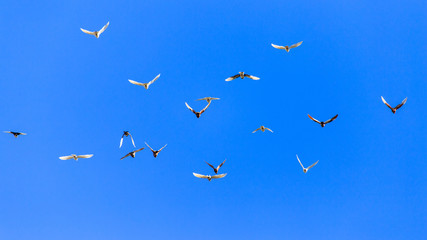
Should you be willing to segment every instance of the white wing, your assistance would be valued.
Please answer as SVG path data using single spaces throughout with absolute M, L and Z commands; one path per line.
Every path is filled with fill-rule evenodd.
M 261 127 L 257 129 L 252 132 L 253 133 L 258 132 L 256 131 L 261 130 Z
M 195 173 L 193 173 L 194 176 L 198 178 L 201 178 L 208 179 L 208 176 Z
M 226 176 L 228 174 L 226 173 L 222 174 L 214 175 L 210 178 L 215 179 L 222 178 Z
M 185 104 L 189 110 L 194 111 L 189 105 L 185 102 Z
M 9 134 L 13 133 L 9 131 L 4 131 L 4 133 L 11 133 Z
M 90 158 L 94 155 L 92 154 L 89 154 L 85 155 L 78 155 L 77 158 Z
M 123 134 L 120 141 L 120 145 L 119 148 L 121 148 L 123 141 Z
M 107 24 L 102 27 L 104 28 L 101 28 L 98 32 L 98 36 L 105 31 L 108 26 L 109 26 L 109 22 L 107 22 Z
M 147 143 L 146 141 L 145 144 L 153 151 L 154 151 Z
M 247 75 L 245 76 L 253 80 L 259 80 L 260 78 L 255 76 L 249 75 Z
M 267 130 L 273 133 L 274 132 L 270 129 L 268 128 L 264 128 Z
M 302 41 L 300 42 L 299 42 L 295 44 L 294 44 L 289 47 L 290 49 L 295 48 L 299 46 L 304 42 Z
M 315 166 L 319 161 L 320 160 L 317 161 L 313 164 L 306 169 L 308 170 Z
M 157 151 L 160 151 L 164 149 L 167 145 L 168 144 L 164 145 L 160 150 Z
M 129 136 L 130 135 L 133 146 L 136 148 L 134 141 L 134 140 L 131 134 L 129 132 Z
M 150 85 L 156 81 L 160 76 L 160 74 L 158 74 L 155 78 L 148 83 L 148 85 Z
M 59 157 L 59 159 L 64 160 L 69 160 L 73 158 L 73 156 L 61 156 L 63 157 Z
M 145 84 L 143 83 L 137 82 L 129 79 L 128 81 L 133 84 L 141 86 L 145 86 Z
M 275 45 L 276 44 L 271 44 L 274 48 L 279 49 L 287 49 L 283 46 Z
M 95 36 L 97 35 L 93 32 L 91 31 L 90 31 L 80 28 L 82 32 L 87 33 L 85 34 L 89 34 Z
M 304 167 L 299 158 L 298 159 L 298 155 L 296 155 L 297 158 L 302 168 L 304 169 Z

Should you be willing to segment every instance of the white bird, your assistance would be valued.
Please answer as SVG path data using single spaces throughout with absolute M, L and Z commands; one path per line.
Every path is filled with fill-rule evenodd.
M 4 133 L 9 133 L 13 135 L 14 135 L 15 139 L 16 138 L 21 135 L 28 135 L 25 133 L 18 132 L 8 131 L 4 131 Z
M 158 150 L 153 150 L 145 141 L 145 144 L 149 147 L 153 154 L 154 158 L 156 158 L 161 151 L 167 146 L 167 144 L 162 147 L 162 148 Z
M 154 79 L 147 83 L 142 83 L 135 81 L 129 79 L 128 81 L 133 84 L 137 85 L 142 86 L 146 89 L 148 89 L 150 85 L 156 81 L 160 76 L 160 74 L 158 74 Z
M 197 99 L 197 101 L 205 100 L 209 103 L 213 100 L 220 100 L 220 98 L 210 97 L 204 97 L 206 98 Z
M 94 155 L 93 154 L 81 155 L 72 154 L 68 156 L 65 156 L 59 157 L 59 159 L 64 160 L 68 160 L 73 159 L 77 161 L 78 161 L 79 158 L 90 158 Z
M 122 136 L 120 141 L 120 145 L 119 148 L 121 148 L 123 142 L 123 138 L 126 137 L 130 136 L 130 137 L 132 141 L 133 146 L 136 147 L 134 141 L 133 137 L 132 136 L 129 131 L 124 131 L 123 135 Z
M 80 28 L 82 32 L 95 36 L 96 38 L 100 38 L 98 37 L 102 34 L 100 33 L 103 33 L 109 25 L 109 22 L 107 22 L 107 24 L 102 27 L 99 31 L 89 31 L 82 28 Z
M 267 130 L 273 133 L 274 132 L 270 129 L 266 127 L 262 126 L 261 127 L 253 131 L 252 133 L 254 133 L 260 130 L 263 132 L 265 132 Z
M 297 158 L 302 168 L 303 168 L 303 172 L 306 173 L 307 173 L 307 171 L 316 165 L 319 161 L 319 160 L 315 162 L 315 163 L 310 166 L 306 168 L 305 169 L 299 158 L 298 159 L 298 155 L 296 155 Z
M 407 99 L 406 97 L 400 104 L 399 104 L 394 108 L 391 107 L 385 100 L 381 95 L 381 98 L 384 104 L 390 108 L 394 115 L 396 113 L 397 109 L 398 109 L 404 105 L 406 103 Z
M 224 80 L 227 81 L 231 81 L 239 77 L 242 79 L 245 79 L 243 78 L 247 77 L 253 80 L 259 80 L 260 78 L 247 74 L 246 74 L 243 72 L 239 72 L 239 73 Z
M 193 173 L 194 176 L 198 178 L 207 179 L 210 181 L 213 179 L 217 179 L 225 177 L 227 174 L 228 173 L 223 174 L 213 175 L 214 176 L 208 175 L 204 175 L 196 173 Z
M 273 44 L 271 44 L 274 48 L 279 49 L 283 49 L 287 51 L 288 52 L 291 50 L 289 49 L 295 48 L 301 45 L 303 41 L 299 42 L 290 46 L 281 46 Z
M 209 103 L 199 112 L 196 111 L 190 107 L 187 103 L 186 101 L 185 103 L 186 107 L 195 114 L 198 119 L 200 117 L 202 113 L 204 113 L 209 106 L 210 106 L 211 102 L 207 102 Z

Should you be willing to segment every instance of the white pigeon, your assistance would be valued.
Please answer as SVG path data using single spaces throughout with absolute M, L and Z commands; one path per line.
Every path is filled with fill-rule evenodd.
M 273 44 L 271 44 L 274 48 L 279 49 L 283 49 L 287 51 L 288 52 L 291 50 L 289 49 L 295 48 L 301 45 L 303 41 L 299 42 L 290 46 L 281 46 Z
M 212 175 L 204 175 L 196 173 L 193 173 L 194 176 L 198 178 L 207 179 L 210 181 L 213 179 L 217 179 L 225 177 L 227 174 L 227 173 L 215 175 L 211 176 Z
M 133 84 L 137 85 L 142 86 L 146 89 L 148 89 L 150 85 L 156 81 L 160 76 L 160 74 L 158 74 L 154 79 L 147 83 L 142 83 L 132 80 L 129 79 L 128 81 Z
M 72 154 L 68 156 L 65 156 L 59 157 L 59 159 L 64 160 L 68 160 L 73 159 L 77 161 L 78 161 L 79 158 L 90 158 L 94 155 L 93 154 L 81 155 Z
M 98 37 L 102 34 L 100 33 L 103 33 L 109 25 L 109 22 L 107 22 L 107 24 L 102 27 L 99 31 L 89 31 L 82 28 L 80 28 L 82 32 L 95 36 L 96 38 L 100 38 Z
M 315 163 L 310 166 L 306 168 L 305 168 L 298 157 L 298 155 L 296 155 L 297 158 L 300 164 L 303 169 L 303 172 L 306 173 L 307 173 L 307 171 L 316 165 L 319 161 L 319 160 L 315 162 Z

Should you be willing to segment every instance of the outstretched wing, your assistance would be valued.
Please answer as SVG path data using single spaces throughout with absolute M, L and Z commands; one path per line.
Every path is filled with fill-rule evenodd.
M 205 98 L 197 99 L 197 101 L 205 100 L 208 101 L 209 97 L 203 97 Z
M 205 161 L 212 169 L 216 170 L 216 168 L 212 165 L 209 163 Z
M 185 102 L 186 107 L 194 113 L 195 113 L 197 112 L 193 109 Z
M 98 32 L 98 36 L 105 31 L 108 26 L 109 26 L 109 22 L 107 22 L 107 24 L 102 27 Z
M 257 129 L 252 132 L 253 133 L 257 132 L 257 131 L 261 130 L 261 127 Z
M 289 49 L 295 48 L 299 46 L 304 42 L 302 41 L 300 42 L 299 42 L 290 46 L 289 45 Z
M 123 134 L 120 141 L 120 145 L 119 148 L 121 148 L 123 141 L 123 137 L 124 139 L 125 134 Z
M 92 154 L 89 154 L 85 155 L 78 155 L 77 158 L 90 158 L 94 155 Z
M 312 117 L 308 114 L 308 117 L 312 120 L 320 124 L 320 123 L 321 122 L 316 119 Z
M 389 108 L 393 110 L 393 108 L 387 103 L 385 99 L 381 96 L 381 98 L 384 104 L 389 107 Z
M 406 98 L 401 102 L 403 103 L 401 103 L 395 107 L 396 110 L 403 106 L 406 102 L 407 100 L 407 98 Z
M 10 131 L 4 131 L 4 133 L 8 133 L 12 134 L 12 132 Z
M 296 156 L 298 161 L 303 169 L 304 169 L 304 167 L 299 158 L 297 154 Z
M 151 151 L 155 152 L 154 151 L 145 141 L 145 143 L 151 150 Z
M 96 36 L 95 32 L 90 31 L 80 28 L 82 32 L 83 32 L 87 34 L 91 34 L 90 35 Z
M 247 74 L 244 74 L 244 76 L 249 78 L 253 80 L 258 80 L 261 78 L 258 78 L 258 77 Z
M 123 157 L 119 160 L 122 160 L 127 157 L 131 155 L 131 153 L 126 154 L 124 157 Z
M 265 127 L 265 129 L 273 133 L 274 132 L 270 129 Z
M 287 48 L 285 46 L 281 46 L 273 44 L 271 44 L 274 48 L 283 50 Z
M 132 152 L 134 152 L 135 153 L 140 151 L 144 149 L 145 148 L 142 148 L 138 149 Z
M 217 179 L 225 177 L 227 174 L 228 173 L 225 173 L 223 174 L 214 175 L 210 178 L 214 179 Z
M 306 169 L 308 170 L 315 166 L 319 161 L 320 160 L 317 161 L 313 164 Z
M 241 74 L 237 74 L 235 75 L 230 77 L 224 80 L 227 81 L 231 81 L 239 77 L 240 75 Z
M 226 160 L 226 159 L 219 165 L 218 165 L 217 169 L 221 168 L 225 162 Z
M 210 106 L 211 102 L 207 102 L 209 103 L 204 107 L 206 108 L 204 108 L 200 111 L 200 115 L 201 114 L 206 111 L 209 106 Z
M 129 82 L 136 85 L 143 86 L 145 87 L 145 85 L 146 84 L 142 83 L 132 80 L 128 79 Z
M 325 120 L 325 124 L 329 123 L 335 120 L 338 116 L 338 114 L 336 115 L 332 118 L 326 121 Z
M 168 144 L 164 145 L 161 149 L 158 150 L 159 152 L 163 150 L 167 145 Z
M 28 135 L 25 133 L 17 133 L 20 135 Z
M 130 133 L 128 133 L 131 139 L 133 146 L 136 148 L 133 137 L 132 136 Z
M 198 178 L 201 178 L 208 179 L 208 176 L 196 173 L 193 173 L 194 176 Z
M 73 158 L 73 156 L 61 156 L 63 157 L 59 157 L 59 159 L 64 160 L 69 160 Z
M 150 85 L 156 81 L 160 76 L 160 74 L 158 74 L 155 78 L 148 83 L 148 85 Z

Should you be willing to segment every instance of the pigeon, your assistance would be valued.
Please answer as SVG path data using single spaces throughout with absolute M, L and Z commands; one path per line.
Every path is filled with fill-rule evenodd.
M 121 148 L 123 142 L 123 138 L 126 137 L 130 136 L 130 137 L 132 141 L 133 146 L 136 147 L 132 136 L 129 131 L 124 131 L 120 141 L 120 145 L 119 148 Z
M 396 113 L 397 109 L 398 109 L 404 105 L 406 103 L 407 99 L 406 97 L 400 104 L 399 104 L 394 108 L 391 107 L 385 100 L 381 95 L 381 98 L 384 104 L 390 108 L 394 115 Z
M 80 28 L 82 32 L 95 36 L 96 38 L 100 38 L 98 37 L 102 34 L 100 33 L 103 33 L 109 25 L 109 22 L 106 22 L 108 23 L 104 26 L 98 31 L 89 31 L 82 28 Z
M 146 89 L 148 89 L 150 85 L 156 81 L 160 76 L 160 74 L 158 74 L 154 79 L 147 83 L 142 83 L 134 81 L 129 79 L 128 81 L 133 84 L 137 85 L 142 86 Z
M 239 72 L 239 74 L 237 74 L 226 79 L 224 80 L 227 81 L 231 81 L 239 77 L 242 79 L 244 79 L 244 77 L 247 77 L 254 80 L 259 80 L 260 78 L 247 74 L 246 74 L 243 72 Z
M 279 49 L 283 49 L 287 51 L 288 52 L 291 50 L 289 49 L 295 48 L 299 46 L 304 42 L 302 41 L 300 42 L 299 42 L 290 46 L 281 46 L 273 44 L 271 44 L 274 48 Z
M 302 168 L 303 168 L 303 172 L 306 173 L 307 173 L 307 171 L 316 165 L 319 161 L 319 160 L 315 162 L 315 163 L 310 166 L 306 168 L 305 169 L 299 158 L 298 159 L 298 155 L 296 155 L 297 158 Z
M 197 99 L 197 101 L 205 100 L 209 103 L 213 100 L 220 100 L 220 98 L 210 97 L 204 97 L 206 98 Z
M 149 147 L 153 154 L 154 158 L 156 158 L 160 152 L 161 151 L 167 146 L 167 144 L 165 145 L 160 149 L 155 151 L 156 150 L 153 150 L 145 141 L 145 144 Z
M 72 154 L 68 156 L 63 156 L 58 158 L 62 160 L 66 160 L 75 159 L 73 160 L 78 161 L 79 158 L 90 158 L 94 155 L 93 154 L 81 155 Z
M 205 161 L 210 167 L 214 170 L 215 174 L 218 174 L 219 169 L 220 169 L 225 162 L 226 161 L 225 159 L 222 163 L 215 168 L 214 166 L 209 163 Z
M 227 174 L 228 173 L 223 174 L 213 175 L 214 176 L 208 175 L 202 175 L 197 173 L 193 173 L 194 176 L 198 178 L 202 178 L 207 179 L 210 181 L 213 179 L 216 179 L 225 177 Z
M 210 106 L 211 102 L 208 103 L 205 107 L 206 108 L 204 108 L 199 112 L 197 112 L 190 107 L 187 103 L 186 101 L 185 104 L 189 110 L 191 110 L 196 116 L 198 118 L 200 117 L 202 113 L 206 111 L 206 109 Z
M 273 133 L 274 132 L 270 129 L 266 127 L 262 126 L 261 127 L 253 131 L 252 133 L 254 133 L 260 130 L 263 132 L 265 132 L 267 130 Z
M 8 131 L 4 131 L 4 133 L 8 133 L 13 134 L 16 139 L 19 135 L 28 135 L 25 133 L 18 132 Z
M 308 114 L 308 117 L 315 122 L 319 123 L 321 126 L 322 127 L 324 127 L 326 124 L 331 122 L 335 120 L 338 116 L 338 114 L 333 117 L 330 119 L 324 122 L 321 122 L 316 119 L 312 117 Z
M 138 149 L 127 154 L 119 160 L 122 160 L 127 157 L 130 156 L 133 158 L 135 158 L 135 154 L 140 151 L 144 149 L 145 148 L 142 148 Z

